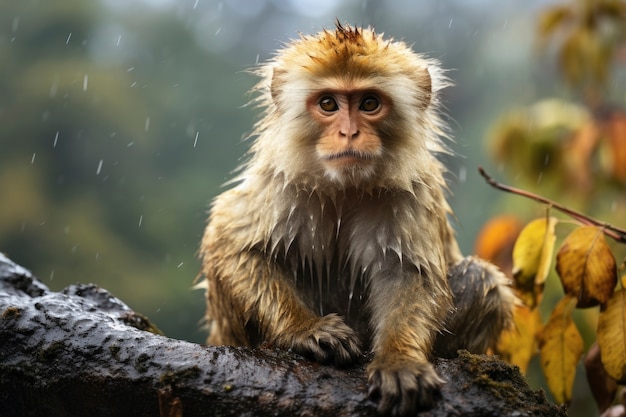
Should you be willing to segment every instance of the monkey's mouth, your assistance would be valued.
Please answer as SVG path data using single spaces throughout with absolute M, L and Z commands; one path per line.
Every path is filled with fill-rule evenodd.
M 346 164 L 367 162 L 373 160 L 373 156 L 371 154 L 351 149 L 346 150 L 338 153 L 328 155 L 324 158 L 328 161 L 335 161 Z

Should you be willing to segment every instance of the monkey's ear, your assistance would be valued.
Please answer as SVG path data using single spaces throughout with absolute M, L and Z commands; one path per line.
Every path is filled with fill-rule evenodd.
M 432 78 L 429 71 L 428 67 L 424 67 L 418 74 L 418 85 L 420 86 L 423 93 L 423 97 L 420 101 L 424 104 L 423 107 L 426 108 L 429 106 L 432 100 Z
M 272 73 L 271 77 L 270 90 L 271 96 L 273 101 L 276 103 L 279 92 L 282 91 L 282 88 L 285 82 L 284 80 L 284 76 L 286 72 L 285 70 L 281 70 L 276 68 L 269 68 Z

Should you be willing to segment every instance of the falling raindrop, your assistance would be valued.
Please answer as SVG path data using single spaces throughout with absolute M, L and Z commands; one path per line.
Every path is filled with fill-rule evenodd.
M 58 83 L 56 80 L 51 84 L 49 94 L 50 98 L 55 98 L 58 90 Z
M 459 168 L 459 182 L 463 183 L 466 182 L 467 178 L 467 167 L 463 166 Z
M 54 141 L 53 143 L 53 147 L 56 147 L 59 136 L 59 131 L 57 131 L 55 135 Z
M 72 34 L 72 32 L 70 32 L 66 40 L 66 45 L 69 44 Z
M 37 152 L 33 153 L 31 160 L 31 164 L 35 164 L 34 163 L 36 157 L 36 153 Z
M 122 36 L 121 34 L 120 34 L 117 39 L 116 43 L 116 47 L 117 45 L 119 48 L 121 40 Z
M 147 132 L 149 130 L 150 124 L 150 117 L 146 117 L 145 123 L 144 126 L 144 130 Z
M 143 215 L 140 215 L 138 225 L 138 227 L 141 227 L 143 219 Z
M 101 171 L 103 163 L 103 159 L 102 158 L 99 162 L 96 172 L 96 175 L 99 175 Z
M 195 148 L 197 144 L 199 133 L 199 131 L 196 132 L 194 143 L 193 146 Z
M 193 9 L 196 9 L 197 5 L 198 7 L 199 0 L 195 0 L 193 7 Z
M 180 262 L 177 266 L 176 268 L 178 269 L 181 268 L 184 263 L 182 262 Z
M 448 28 L 451 28 L 452 27 L 453 19 L 452 17 L 449 22 Z
M 83 91 L 87 91 L 88 85 L 88 76 L 86 73 L 83 78 Z

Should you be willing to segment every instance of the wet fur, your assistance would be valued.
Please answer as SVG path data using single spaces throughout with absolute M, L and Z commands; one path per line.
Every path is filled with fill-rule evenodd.
M 257 86 L 255 102 L 265 110 L 248 157 L 232 187 L 215 199 L 200 249 L 207 292 L 207 319 L 210 326 L 209 344 L 257 346 L 262 340 L 281 348 L 293 350 L 321 362 L 343 366 L 361 360 L 364 348 L 374 353 L 368 368 L 371 397 L 378 399 L 380 412 L 405 415 L 432 404 L 434 394 L 443 382 L 429 361 L 437 334 L 454 321 L 453 295 L 445 277 L 450 267 L 463 261 L 447 217 L 451 213 L 445 198 L 444 168 L 435 155 L 446 150 L 442 140 L 447 130 L 440 117 L 438 94 L 448 83 L 437 63 L 411 51 L 404 43 L 386 39 L 372 30 L 338 25 L 335 31 L 326 31 L 291 42 L 257 72 L 262 78 Z M 375 128 L 382 145 L 378 153 L 367 154 L 374 164 L 335 171 L 327 169 L 314 150 L 322 129 L 307 114 L 306 103 L 310 93 L 327 88 L 369 88 L 375 86 L 393 99 L 393 109 Z M 508 294 L 504 289 L 498 302 L 506 322 Z M 468 304 L 480 309 L 481 299 Z M 489 276 L 500 272 L 488 269 Z

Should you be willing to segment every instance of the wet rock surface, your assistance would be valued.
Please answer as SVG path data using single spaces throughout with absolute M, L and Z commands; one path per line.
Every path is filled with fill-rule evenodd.
M 316 364 L 289 352 L 277 350 L 203 346 L 162 336 L 147 318 L 135 312 L 105 290 L 89 284 L 73 285 L 60 292 L 52 292 L 26 269 L 17 265 L 0 253 L 0 416 L 282 416 L 375 416 L 375 404 L 367 398 L 364 365 L 345 370 Z M 419 415 L 426 416 L 566 416 L 565 409 L 549 403 L 541 391 L 532 391 L 516 369 L 492 357 L 461 352 L 458 358 L 436 360 L 437 371 L 448 381 L 433 409 Z

